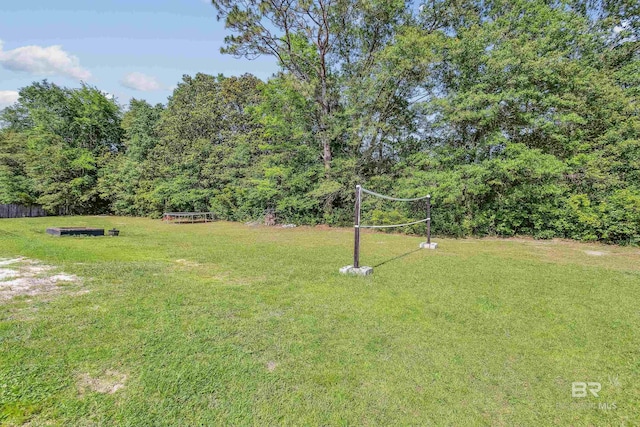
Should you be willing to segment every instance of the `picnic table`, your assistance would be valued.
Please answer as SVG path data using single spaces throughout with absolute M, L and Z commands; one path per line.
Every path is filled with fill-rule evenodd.
M 215 220 L 215 216 L 214 212 L 167 212 L 163 214 L 162 220 L 164 221 L 176 223 L 182 223 L 187 222 L 191 223 L 200 222 L 209 222 Z

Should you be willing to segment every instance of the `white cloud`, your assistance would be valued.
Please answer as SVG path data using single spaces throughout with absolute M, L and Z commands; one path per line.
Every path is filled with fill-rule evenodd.
M 133 72 L 124 76 L 121 82 L 122 85 L 128 88 L 135 90 L 148 92 L 149 91 L 153 91 L 166 90 L 167 88 L 161 83 L 160 83 L 156 77 L 143 74 L 139 72 Z
M 17 91 L 0 91 L 0 109 L 4 108 L 13 104 L 18 100 L 19 95 Z
M 0 65 L 7 70 L 27 72 L 31 74 L 44 76 L 55 75 L 59 75 L 69 77 L 76 80 L 87 80 L 91 77 L 91 73 L 80 66 L 78 58 L 64 51 L 61 46 L 57 45 L 46 47 L 33 45 L 20 47 L 12 50 L 3 51 L 3 43 L 0 39 Z

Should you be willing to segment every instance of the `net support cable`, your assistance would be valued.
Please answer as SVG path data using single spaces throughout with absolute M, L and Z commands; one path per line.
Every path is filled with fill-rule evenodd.
M 370 190 L 360 187 L 360 191 L 371 195 L 377 197 L 392 201 L 407 202 L 421 201 L 422 200 L 430 199 L 430 195 L 414 198 L 399 198 L 388 196 L 374 192 Z M 390 228 L 408 226 L 430 221 L 430 218 L 426 218 L 421 220 L 402 224 L 382 225 L 365 225 L 355 224 L 355 227 L 360 228 L 369 228 L 373 229 L 386 228 Z

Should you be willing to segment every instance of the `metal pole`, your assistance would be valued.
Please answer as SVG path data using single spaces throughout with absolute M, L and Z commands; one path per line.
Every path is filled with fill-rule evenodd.
M 353 268 L 359 268 L 360 244 L 360 215 L 361 193 L 361 186 L 357 184 L 356 189 L 355 212 L 354 239 L 354 261 Z
M 431 201 L 431 196 L 427 194 L 427 219 L 426 223 L 427 227 L 427 243 L 430 247 L 431 241 L 431 204 L 430 199 Z

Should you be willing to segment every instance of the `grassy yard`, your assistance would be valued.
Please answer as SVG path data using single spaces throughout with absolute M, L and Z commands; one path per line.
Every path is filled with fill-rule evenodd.
M 373 277 L 342 277 L 337 269 L 351 263 L 352 231 L 347 229 L 269 228 L 222 222 L 190 225 L 171 225 L 152 220 L 114 217 L 68 217 L 0 220 L 0 258 L 25 257 L 56 268 L 46 274 L 64 273 L 81 278 L 77 282 L 60 282 L 57 291 L 0 300 L 0 424 L 61 425 L 515 425 L 639 425 L 640 416 L 640 249 L 555 241 L 434 239 L 441 245 L 436 251 L 416 250 L 420 237 L 372 233 L 363 234 L 362 264 L 376 267 Z M 44 234 L 46 226 L 87 225 L 121 229 L 120 238 L 57 238 Z M 600 382 L 599 396 L 572 397 L 572 382 Z

